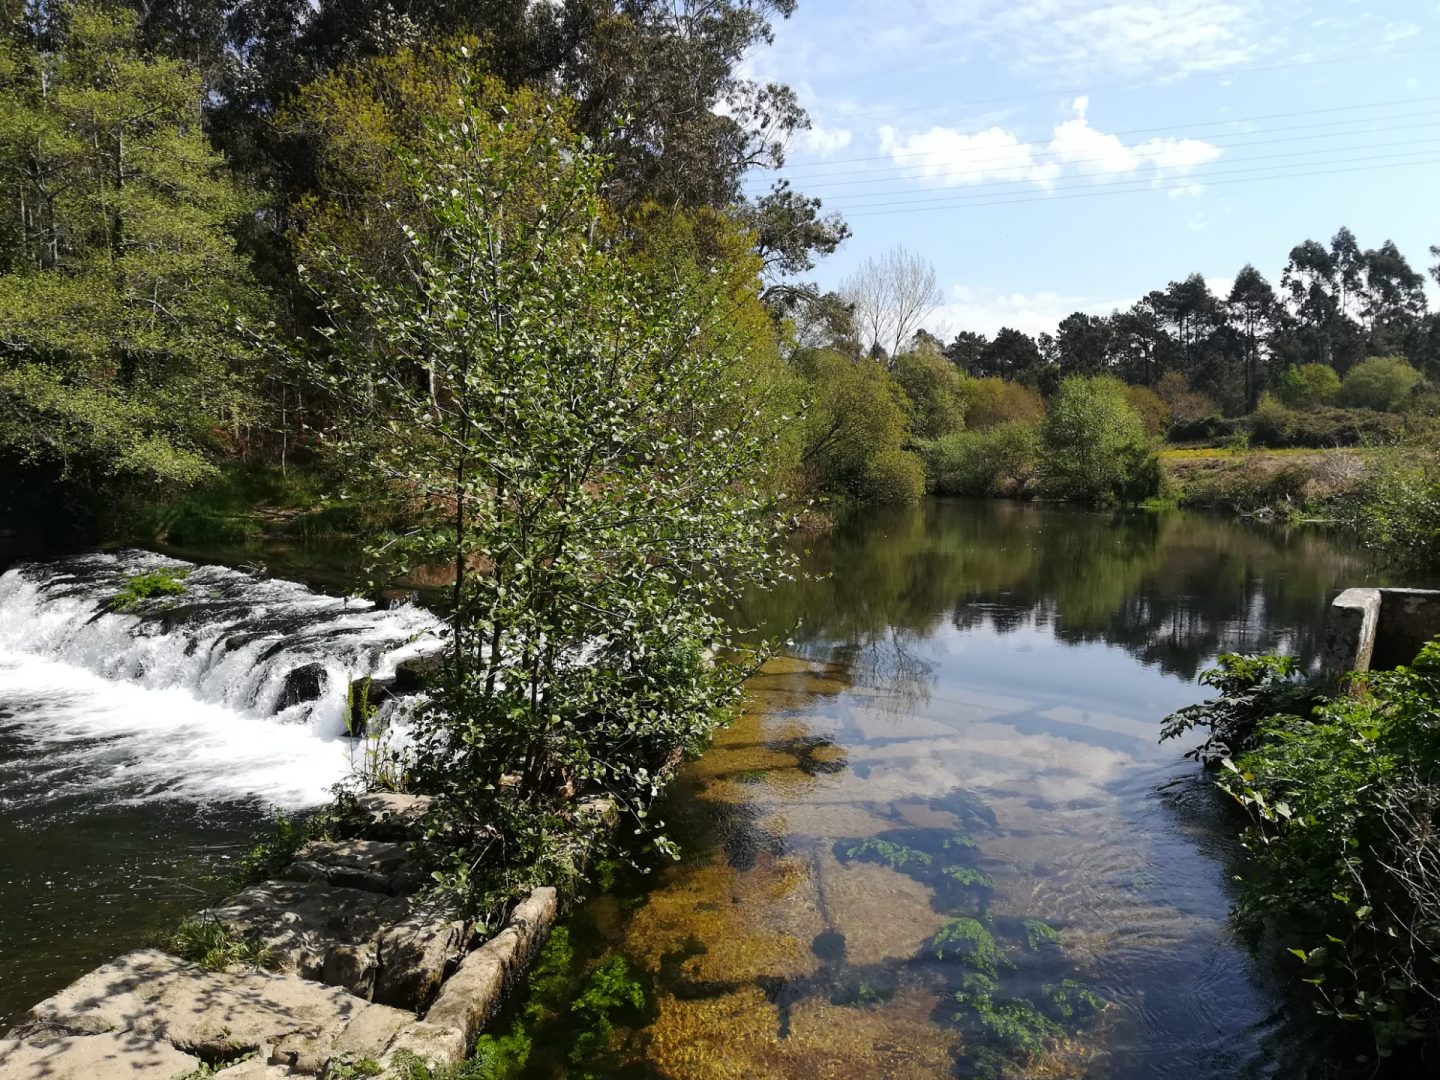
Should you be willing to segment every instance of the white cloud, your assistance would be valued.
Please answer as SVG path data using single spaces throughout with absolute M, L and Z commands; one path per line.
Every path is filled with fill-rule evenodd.
M 1044 188 L 1063 175 L 1088 176 L 1097 179 L 1120 179 L 1136 175 L 1144 168 L 1157 180 L 1183 176 L 1221 156 L 1222 148 L 1199 139 L 1155 138 L 1129 145 L 1116 135 L 1098 130 L 1088 121 L 1089 99 L 1081 96 L 1072 103 L 1074 117 L 1057 124 L 1047 145 L 1023 141 L 1018 135 L 997 125 L 972 134 L 953 128 L 935 127 L 926 132 L 902 137 L 889 124 L 879 129 L 879 148 L 913 179 L 935 186 L 950 187 L 991 182 L 1027 182 Z
M 1075 311 L 1101 315 L 1129 307 L 1134 298 L 1104 301 L 1052 292 L 1025 293 L 1005 291 L 986 286 L 955 285 L 950 288 L 946 301 L 926 323 L 937 325 L 947 325 L 956 331 L 967 330 L 992 336 L 1004 326 L 1033 335 L 1053 333 L 1061 320 Z
M 1386 52 L 1391 50 L 1399 43 L 1418 36 L 1422 33 L 1422 27 L 1412 22 L 1405 22 L 1397 21 L 1386 24 L 1382 31 L 1381 44 L 1378 48 L 1377 52 Z
M 832 128 L 813 122 L 809 128 L 799 133 L 799 145 L 807 155 L 819 158 L 833 156 L 848 147 L 853 139 L 853 132 L 846 128 Z
M 1036 162 L 1034 146 L 1020 140 L 1016 135 L 997 126 L 974 133 L 965 133 L 954 128 L 934 127 L 928 131 L 901 138 L 892 126 L 881 126 L 878 134 L 881 153 L 890 155 L 897 164 L 907 169 L 912 178 L 947 187 L 996 181 L 1029 181 L 1043 186 L 1060 174 L 1056 164 Z

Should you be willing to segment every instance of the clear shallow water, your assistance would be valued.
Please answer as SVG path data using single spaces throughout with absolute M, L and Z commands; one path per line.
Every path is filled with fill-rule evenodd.
M 620 953 L 650 992 L 645 1019 L 622 1031 L 618 1052 L 600 1074 L 685 1080 L 738 1077 L 938 1077 L 995 1074 L 994 1041 L 977 1015 L 955 1003 L 974 971 L 941 944 L 950 918 L 977 917 L 1008 959 L 997 963 L 998 999 L 1042 1000 L 1063 978 L 1078 980 L 1106 1006 L 1008 1076 L 1113 1078 L 1303 1077 L 1314 1048 L 1307 1007 L 1282 995 L 1271 961 L 1254 962 L 1226 927 L 1233 823 L 1177 746 L 1156 743 L 1161 718 L 1204 695 L 1193 679 L 1220 651 L 1292 650 L 1312 661 L 1320 645 L 1325 605 L 1339 588 L 1384 580 L 1364 556 L 1315 532 L 1287 534 L 1191 514 L 1116 517 L 1018 505 L 939 502 L 915 509 L 868 513 L 813 541 L 805 566 L 819 578 L 755 601 L 750 616 L 774 626 L 801 623 L 788 652 L 751 681 L 748 709 L 684 775 L 666 813 L 688 852 L 636 897 L 604 896 L 585 906 L 568 926 L 586 967 Z M 532 1075 L 565 1076 L 563 1037 L 545 1036 Z M 1058 942 L 1028 943 L 1037 920 L 1058 931 Z

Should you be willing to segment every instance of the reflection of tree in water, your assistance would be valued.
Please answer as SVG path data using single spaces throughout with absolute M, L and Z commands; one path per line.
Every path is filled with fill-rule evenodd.
M 805 567 L 815 576 L 754 601 L 754 614 L 773 627 L 798 626 L 801 652 L 857 665 L 854 681 L 915 694 L 929 683 L 922 643 L 948 624 L 962 630 L 985 626 L 1002 635 L 1029 626 L 1049 627 L 1061 642 L 1101 642 L 1122 647 L 1142 662 L 1190 679 L 1217 652 L 1286 649 L 1309 661 L 1319 655 L 1325 606 L 1338 589 L 1377 581 L 1370 559 L 1319 531 L 1244 525 L 1218 516 L 1177 512 L 1104 514 L 1006 502 L 933 501 L 916 508 L 866 509 L 812 540 Z

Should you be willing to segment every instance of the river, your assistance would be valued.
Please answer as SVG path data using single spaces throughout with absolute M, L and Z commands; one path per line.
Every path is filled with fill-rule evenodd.
M 578 977 L 619 955 L 648 989 L 643 1015 L 621 1020 L 614 1053 L 585 1063 L 593 1076 L 852 1078 L 969 1075 L 1008 1068 L 996 1025 L 1027 1022 L 1024 1001 L 1071 1008 L 1025 1076 L 1203 1077 L 1300 1076 L 1305 1009 L 1276 990 L 1270 961 L 1256 963 L 1226 928 L 1233 825 L 1178 746 L 1156 743 L 1160 718 L 1203 695 L 1194 678 L 1220 651 L 1284 649 L 1314 660 L 1328 600 L 1343 586 L 1389 582 L 1361 551 L 1317 531 L 1283 531 L 1187 513 L 1109 515 L 1017 504 L 933 501 L 915 509 L 869 510 L 810 540 L 801 582 L 752 601 L 742 618 L 794 633 L 783 654 L 752 680 L 746 710 L 682 776 L 664 814 L 685 846 L 683 860 L 584 905 L 567 924 Z M 11 596 L 0 596 L 0 892 L 0 1026 L 95 963 L 141 942 L 206 897 L 270 810 L 308 806 L 345 767 L 336 731 L 247 709 L 194 681 L 148 679 L 79 650 L 59 655 Z M 976 1008 L 976 926 L 988 940 L 993 989 Z M 564 1075 L 564 1052 L 535 1054 L 533 1075 Z

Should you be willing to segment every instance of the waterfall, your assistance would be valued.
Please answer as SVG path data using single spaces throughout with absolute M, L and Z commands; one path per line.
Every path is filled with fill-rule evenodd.
M 199 566 L 147 552 L 125 551 L 18 565 L 0 576 L 0 736 L 36 744 L 31 763 L 50 780 L 25 784 L 32 798 L 38 789 L 56 796 L 76 786 L 110 786 L 117 797 L 253 797 L 285 806 L 320 802 L 329 786 L 344 777 L 356 749 L 346 734 L 352 682 L 368 678 L 385 683 L 400 663 L 440 651 L 442 623 L 413 604 L 383 609 L 366 600 L 325 596 L 301 585 L 219 566 Z M 133 577 L 167 570 L 183 581 L 183 591 L 118 609 L 113 600 Z

